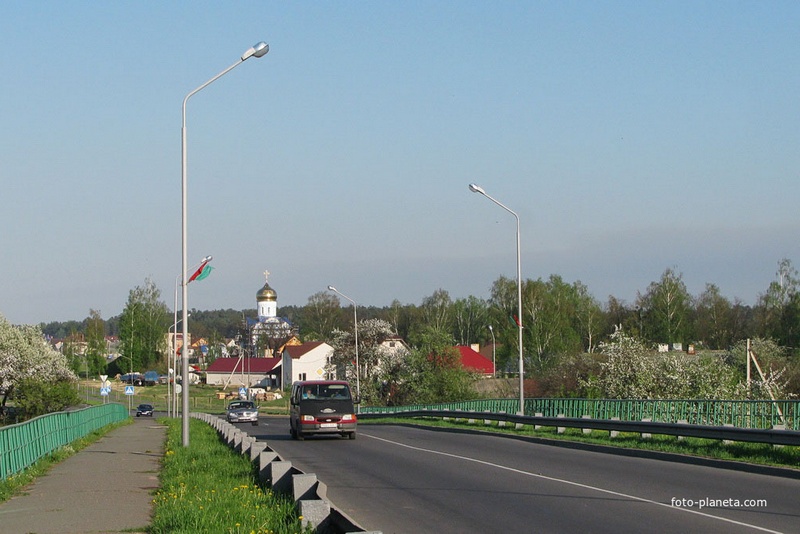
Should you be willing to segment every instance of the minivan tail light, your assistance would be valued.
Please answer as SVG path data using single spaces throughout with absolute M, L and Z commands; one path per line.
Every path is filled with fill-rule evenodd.
M 303 415 L 302 418 L 303 421 L 311 422 L 315 421 L 315 417 L 311 415 Z
M 354 414 L 344 414 L 341 419 L 344 423 L 344 421 L 350 422 L 355 421 L 355 417 Z

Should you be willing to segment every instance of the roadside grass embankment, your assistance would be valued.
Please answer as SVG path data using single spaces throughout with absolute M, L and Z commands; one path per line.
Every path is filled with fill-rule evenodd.
M 378 419 L 362 420 L 361 424 L 417 424 L 443 428 L 466 429 L 528 437 L 546 440 L 559 440 L 625 449 L 660 452 L 694 457 L 792 469 L 797 470 L 800 477 L 800 447 L 782 446 L 774 446 L 769 444 L 740 442 L 724 443 L 719 440 L 693 438 L 687 437 L 679 440 L 676 436 L 655 435 L 644 440 L 639 433 L 621 433 L 612 438 L 609 431 L 593 430 L 589 433 L 585 433 L 580 429 L 568 428 L 560 434 L 555 427 L 543 427 L 536 429 L 528 424 L 517 430 L 514 425 L 500 426 L 496 422 L 486 425 L 479 419 L 472 423 L 465 419 L 413 418 L 389 417 Z
M 156 491 L 153 501 L 154 507 L 152 524 L 148 530 L 148 534 L 215 532 L 219 533 L 278 534 L 313 532 L 311 527 L 304 529 L 294 503 L 288 496 L 277 494 L 259 484 L 255 465 L 244 456 L 237 454 L 221 441 L 215 430 L 207 424 L 195 419 L 189 421 L 191 438 L 189 447 L 182 447 L 181 419 L 159 419 L 168 426 L 160 489 Z

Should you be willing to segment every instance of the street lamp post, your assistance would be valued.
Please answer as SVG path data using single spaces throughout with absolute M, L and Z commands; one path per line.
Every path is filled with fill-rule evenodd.
M 493 343 L 492 342 L 493 370 L 493 378 L 496 378 L 496 345 L 495 338 L 493 330 L 493 326 L 490 324 L 488 327 L 490 331 L 492 337 Z
M 510 213 L 515 217 L 516 221 L 517 273 L 518 299 L 518 314 L 516 320 L 518 327 L 519 361 L 519 414 L 524 416 L 524 372 L 523 349 L 523 334 L 522 293 L 521 270 L 520 222 L 518 214 L 503 204 L 486 193 L 483 188 L 475 184 L 469 184 L 470 191 L 481 194 L 496 204 Z
M 354 300 L 339 291 L 333 286 L 329 285 L 327 289 L 341 296 L 352 303 L 354 308 L 354 328 L 355 350 L 356 383 L 356 395 L 360 400 L 360 370 L 359 363 L 358 338 L 357 304 Z
M 189 98 L 215 81 L 249 58 L 254 57 L 261 57 L 268 53 L 269 47 L 265 42 L 259 42 L 244 53 L 238 61 L 186 95 L 183 101 L 182 110 L 182 266 L 181 270 L 182 284 L 182 319 L 183 323 L 182 384 L 182 446 L 189 447 L 189 399 L 188 376 L 188 352 L 187 348 L 188 332 L 188 314 L 187 273 L 188 267 L 187 238 L 187 147 L 186 108 Z

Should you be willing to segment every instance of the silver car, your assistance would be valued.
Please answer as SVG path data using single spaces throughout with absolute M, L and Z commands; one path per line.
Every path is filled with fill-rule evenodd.
M 227 422 L 232 423 L 249 422 L 256 427 L 258 424 L 258 407 L 251 401 L 233 401 L 228 405 L 227 412 Z

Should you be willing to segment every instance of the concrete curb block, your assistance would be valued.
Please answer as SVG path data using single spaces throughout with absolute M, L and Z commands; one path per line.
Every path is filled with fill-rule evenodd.
M 311 526 L 318 533 L 343 533 L 366 532 L 343 513 L 335 509 L 327 499 L 327 486 L 316 478 L 316 474 L 306 474 L 292 466 L 291 462 L 282 460 L 276 452 L 270 449 L 266 442 L 261 442 L 235 426 L 216 416 L 204 413 L 190 413 L 191 417 L 201 420 L 212 426 L 226 443 L 237 452 L 248 457 L 255 465 L 257 461 L 260 482 L 268 485 L 275 491 L 292 496 L 304 527 Z M 369 534 L 381 534 L 379 530 Z

